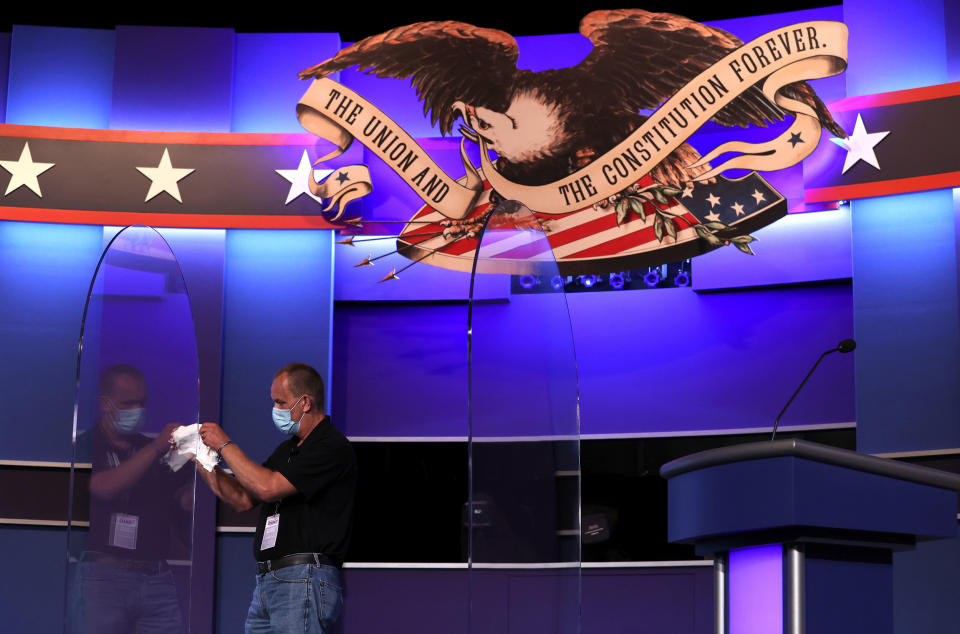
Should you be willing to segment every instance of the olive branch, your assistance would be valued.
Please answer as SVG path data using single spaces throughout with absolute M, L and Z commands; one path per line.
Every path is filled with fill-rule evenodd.
M 714 247 L 732 244 L 743 253 L 755 255 L 749 245 L 755 238 L 748 234 L 734 234 L 736 229 L 722 222 L 714 221 L 695 223 L 680 215 L 655 206 L 653 224 L 654 232 L 659 244 L 667 236 L 677 239 L 677 228 L 681 222 L 694 229 L 699 237 Z M 641 188 L 635 184 L 617 196 L 615 207 L 617 225 L 619 226 L 628 219 L 631 212 L 640 217 L 641 221 L 645 222 L 648 216 L 643 203 L 655 201 L 663 206 L 668 204 L 668 197 L 676 197 L 682 190 L 668 186 L 655 184 Z

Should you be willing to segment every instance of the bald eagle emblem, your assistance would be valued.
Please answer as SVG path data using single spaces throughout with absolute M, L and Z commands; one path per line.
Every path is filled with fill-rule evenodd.
M 619 270 L 627 264 L 644 265 L 695 255 L 729 242 L 749 253 L 749 233 L 785 214 L 785 201 L 755 172 L 733 182 L 719 175 L 726 168 L 777 169 L 802 160 L 819 142 L 821 127 L 840 139 L 847 136 L 805 79 L 842 71 L 846 31 L 842 24 L 821 22 L 785 27 L 747 45 L 730 33 L 675 15 L 634 10 L 593 11 L 581 20 L 580 31 L 594 48 L 577 66 L 535 72 L 517 68 L 519 50 L 516 40 L 505 32 L 457 22 L 424 22 L 396 28 L 353 44 L 331 58 L 301 72 L 301 78 L 321 80 L 338 71 L 354 68 L 382 77 L 409 79 L 424 105 L 424 114 L 445 136 L 459 131 L 465 142 L 479 145 L 482 165 L 468 166 L 458 185 L 477 192 L 467 209 L 453 211 L 421 193 L 426 204 L 399 235 L 398 248 L 409 257 L 461 270 L 472 252 L 457 241 L 476 240 L 482 228 L 494 221 L 505 201 L 531 209 L 546 231 L 560 266 L 568 272 Z M 722 152 L 703 156 L 686 141 L 696 129 L 709 121 L 725 126 L 767 126 L 793 117 L 795 121 L 781 137 L 745 150 L 719 167 L 711 164 Z M 579 214 L 586 223 L 608 215 L 611 225 L 603 225 L 606 237 L 647 230 L 650 240 L 620 241 L 624 249 L 590 257 L 592 246 L 581 240 L 569 250 L 560 236 Z M 757 207 L 749 213 L 731 207 L 726 214 L 708 201 L 751 195 Z M 394 167 L 415 188 L 436 175 L 414 164 Z M 427 239 L 404 238 L 431 232 L 438 234 Z M 354 133 L 369 148 L 371 142 Z

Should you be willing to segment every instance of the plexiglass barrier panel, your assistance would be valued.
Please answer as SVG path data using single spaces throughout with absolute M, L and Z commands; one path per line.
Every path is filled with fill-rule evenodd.
M 470 500 L 465 520 L 469 534 L 471 589 L 470 625 L 473 633 L 503 631 L 503 618 L 491 619 L 491 614 L 503 614 L 504 606 L 511 606 L 504 617 L 509 631 L 575 633 L 580 631 L 580 488 L 578 390 L 575 353 L 563 283 L 554 283 L 533 294 L 511 295 L 507 302 L 471 300 L 469 326 L 470 420 Z M 526 275 L 555 281 L 560 275 L 549 243 L 538 219 L 523 206 L 507 200 L 491 215 L 476 253 L 475 277 L 496 274 Z M 493 576 L 508 583 L 490 586 Z
M 76 402 L 72 433 L 74 445 L 64 631 L 77 633 L 186 632 L 190 608 L 195 478 L 195 465 L 170 449 L 168 442 L 173 428 L 198 422 L 198 372 L 197 349 L 189 298 L 175 255 L 157 231 L 143 227 L 128 227 L 117 234 L 106 248 L 91 283 L 81 331 Z

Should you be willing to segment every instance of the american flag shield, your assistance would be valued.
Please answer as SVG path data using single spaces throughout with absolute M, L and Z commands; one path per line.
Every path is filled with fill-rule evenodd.
M 787 200 L 755 171 L 736 179 L 718 177 L 715 182 L 694 184 L 664 203 L 644 200 L 642 213 L 632 209 L 618 215 L 616 200 L 604 206 L 596 205 L 563 214 L 530 213 L 516 201 L 505 201 L 491 211 L 488 189 L 465 220 L 452 222 L 433 208 L 424 205 L 407 223 L 397 239 L 398 252 L 411 259 L 454 270 L 471 271 L 487 215 L 490 214 L 478 260 L 482 271 L 515 274 L 534 274 L 548 262 L 551 268 L 555 259 L 560 275 L 597 274 L 664 264 L 706 253 L 736 237 L 755 231 L 786 215 Z M 546 238 L 532 239 L 519 231 L 534 216 Z M 708 225 L 719 240 L 708 241 L 700 235 Z M 673 230 L 656 227 L 659 222 L 671 222 Z M 646 177 L 637 183 L 643 188 L 653 182 Z

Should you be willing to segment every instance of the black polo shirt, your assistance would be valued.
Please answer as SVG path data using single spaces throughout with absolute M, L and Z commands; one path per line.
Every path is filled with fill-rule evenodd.
M 90 494 L 90 522 L 88 550 L 109 554 L 122 558 L 152 561 L 175 558 L 188 558 L 193 513 L 180 507 L 180 497 L 186 487 L 193 489 L 194 470 L 185 467 L 173 473 L 168 466 L 161 463 L 158 455 L 144 473 L 110 500 L 102 500 Z M 123 437 L 131 446 L 122 450 L 112 447 L 98 424 L 95 428 L 79 435 L 77 439 L 77 462 L 92 462 L 92 476 L 111 470 L 154 441 L 150 438 L 138 433 Z M 111 545 L 113 524 L 118 515 L 136 518 L 137 527 L 134 540 L 125 540 L 124 548 Z
M 332 424 L 327 416 L 311 432 L 299 447 L 299 437 L 294 436 L 281 444 L 262 465 L 267 468 L 279 472 L 297 489 L 296 493 L 277 502 L 263 502 L 261 506 L 254 545 L 254 556 L 257 561 L 265 561 L 296 553 L 321 553 L 329 557 L 340 567 L 346 555 L 351 530 L 357 474 L 355 455 L 351 444 Z M 276 513 L 280 515 L 279 527 L 276 542 L 272 548 L 261 550 L 266 519 Z

